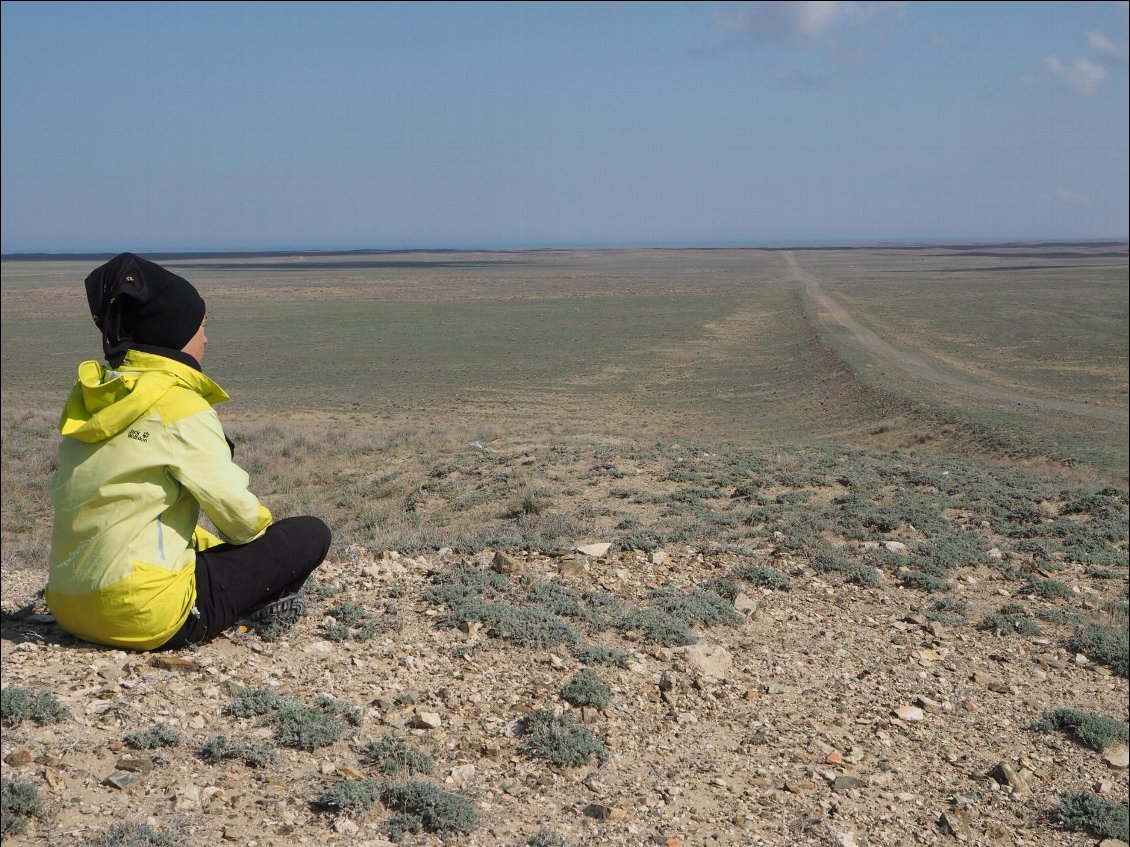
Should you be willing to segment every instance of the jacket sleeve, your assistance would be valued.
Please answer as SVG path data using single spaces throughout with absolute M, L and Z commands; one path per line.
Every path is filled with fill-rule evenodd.
M 254 539 L 271 524 L 271 514 L 248 489 L 249 478 L 247 473 L 234 463 L 218 417 L 212 409 L 176 421 L 167 431 L 172 440 L 169 473 L 194 496 L 226 542 L 236 544 L 244 544 Z

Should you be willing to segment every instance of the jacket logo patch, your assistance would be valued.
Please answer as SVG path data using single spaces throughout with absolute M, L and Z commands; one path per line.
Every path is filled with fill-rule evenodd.
M 141 442 L 147 443 L 149 436 L 149 431 L 141 431 L 134 429 L 130 429 L 128 432 L 128 437 Z

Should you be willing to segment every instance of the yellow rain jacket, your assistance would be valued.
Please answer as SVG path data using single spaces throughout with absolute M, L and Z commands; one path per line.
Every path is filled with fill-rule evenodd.
M 83 361 L 59 423 L 62 438 L 58 467 L 50 486 L 55 515 L 46 601 L 61 627 L 84 640 L 122 648 L 148 650 L 161 646 L 183 626 L 195 603 L 195 553 L 221 541 L 197 526 L 201 506 L 226 542 L 241 544 L 253 540 L 272 522 L 270 513 L 248 489 L 248 474 L 235 464 L 213 404 L 230 399 L 220 386 L 192 367 L 164 356 L 130 350 L 122 364 L 113 370 L 95 361 Z

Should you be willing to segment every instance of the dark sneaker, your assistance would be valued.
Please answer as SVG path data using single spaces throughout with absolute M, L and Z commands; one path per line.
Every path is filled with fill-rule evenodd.
M 273 625 L 288 628 L 294 625 L 307 610 L 307 606 L 303 597 L 296 593 L 292 593 L 270 602 L 246 614 L 243 618 L 243 622 L 255 627 L 268 627 Z

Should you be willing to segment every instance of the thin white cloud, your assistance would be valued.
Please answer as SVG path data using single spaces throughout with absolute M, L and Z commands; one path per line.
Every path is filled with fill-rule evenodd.
M 778 41 L 799 43 L 815 41 L 831 37 L 846 27 L 863 27 L 884 16 L 902 17 L 905 4 L 898 2 L 839 2 L 835 0 L 799 0 L 795 3 L 784 0 L 767 1 L 727 5 L 716 13 L 716 21 L 721 28 L 747 36 L 759 41 L 770 42 Z
M 1066 64 L 1057 56 L 1049 56 L 1044 60 L 1044 65 L 1052 79 L 1077 94 L 1090 97 L 1096 94 L 1100 85 L 1110 78 L 1110 73 L 1105 69 L 1084 58 L 1078 58 L 1070 65 Z
M 1104 58 L 1123 63 L 1127 63 L 1130 53 L 1126 45 L 1120 45 L 1101 32 L 1093 29 L 1086 34 L 1087 40 L 1092 49 Z

